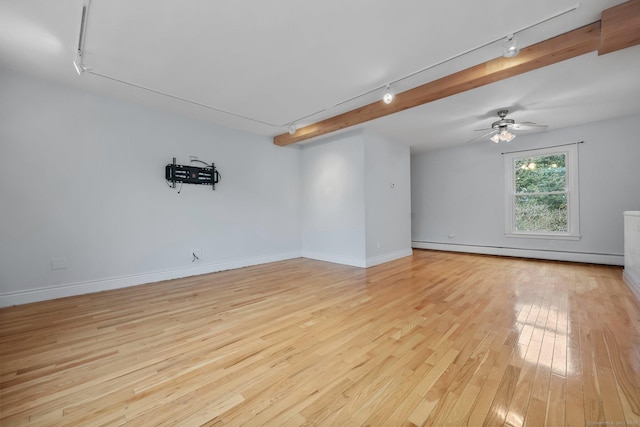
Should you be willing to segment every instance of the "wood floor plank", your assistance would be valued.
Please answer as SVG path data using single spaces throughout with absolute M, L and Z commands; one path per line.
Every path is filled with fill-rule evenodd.
M 603 399 L 599 385 L 598 372 L 595 359 L 596 345 L 594 334 L 597 334 L 597 330 L 589 329 L 580 329 L 581 352 L 582 366 L 583 372 L 582 377 L 585 407 L 585 419 L 587 423 L 605 423 L 606 420 L 604 410 Z
M 549 392 L 547 400 L 547 407 L 545 416 L 544 425 L 553 426 L 562 426 L 567 425 L 565 420 L 566 400 L 565 392 L 566 388 L 566 378 L 553 374 L 552 375 L 550 381 Z
M 418 250 L 410 257 L 366 269 L 304 259 L 295 259 L 236 270 L 0 309 L 0 426 L 17 425 L 258 425 L 263 426 L 332 425 L 568 425 L 632 425 L 640 423 L 640 304 L 621 279 L 621 268 L 615 267 Z
M 496 339 L 500 341 L 504 342 L 504 338 L 497 334 L 491 331 L 482 340 L 466 363 L 468 367 L 467 369 L 462 369 L 459 381 L 459 392 L 452 387 L 452 391 L 460 396 L 454 403 L 451 409 L 444 420 L 444 424 L 449 425 L 463 425 L 466 421 L 479 395 L 480 390 L 486 379 L 497 355 L 491 351 L 491 346 Z M 468 375 L 463 375 L 465 371 Z
M 637 363 L 633 365 L 623 362 L 635 354 L 636 360 L 638 352 L 637 349 L 640 345 L 640 341 L 630 341 L 625 338 L 619 339 L 615 337 L 617 331 L 607 327 L 603 332 L 604 337 L 608 350 L 616 385 L 627 423 L 640 425 L 640 382 L 634 382 L 634 379 L 640 377 L 640 364 Z
M 555 337 L 555 323 L 552 329 L 546 329 L 541 346 L 540 354 L 537 363 L 535 377 L 533 382 L 530 400 L 526 412 L 525 425 L 530 426 L 535 426 L 544 425 L 548 405 L 554 405 L 555 402 L 548 401 L 551 371 L 551 367 Z
M 498 386 L 488 413 L 488 415 L 485 419 L 483 425 L 487 426 L 500 425 L 504 425 L 507 411 L 510 406 L 517 384 L 517 379 L 519 378 L 521 369 L 510 365 L 508 365 L 504 373 Z
M 596 360 L 596 366 L 598 370 L 598 378 L 599 386 L 603 399 L 603 406 L 606 419 L 612 420 L 616 420 L 616 423 L 625 423 L 625 417 L 620 399 L 609 356 L 603 334 L 600 331 L 595 338 L 597 343 L 596 348 L 599 350 L 595 352 Z
M 508 363 L 514 351 L 513 346 L 513 340 L 507 339 L 511 344 L 505 343 L 502 347 L 485 381 L 480 390 L 479 395 L 464 425 L 474 426 L 483 425 L 488 415 L 497 392 L 502 378 L 508 366 L 513 366 Z M 512 332 L 511 336 L 516 336 Z

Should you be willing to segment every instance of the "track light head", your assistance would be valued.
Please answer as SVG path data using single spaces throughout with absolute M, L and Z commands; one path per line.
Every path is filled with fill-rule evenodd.
M 82 75 L 87 69 L 87 67 L 82 64 L 79 60 L 74 60 L 73 63 L 75 70 L 76 71 L 78 75 Z
M 511 58 L 517 56 L 520 50 L 517 44 L 514 34 L 510 34 L 506 37 L 506 41 L 503 44 L 503 57 L 507 58 Z
M 385 104 L 389 104 L 394 101 L 395 96 L 394 92 L 390 87 L 390 85 L 387 85 L 386 88 L 385 92 L 382 98 L 382 99 Z

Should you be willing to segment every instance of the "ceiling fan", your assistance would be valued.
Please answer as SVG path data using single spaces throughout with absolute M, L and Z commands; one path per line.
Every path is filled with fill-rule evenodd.
M 523 122 L 517 123 L 512 119 L 507 119 L 508 110 L 504 109 L 497 112 L 497 114 L 500 118 L 500 120 L 493 122 L 490 128 L 484 129 L 478 129 L 475 131 L 490 131 L 467 142 L 469 143 L 477 141 L 483 138 L 491 136 L 489 139 L 495 143 L 512 141 L 516 136 L 512 131 L 516 130 L 517 131 L 542 130 L 549 127 L 546 125 L 539 125 L 532 122 Z

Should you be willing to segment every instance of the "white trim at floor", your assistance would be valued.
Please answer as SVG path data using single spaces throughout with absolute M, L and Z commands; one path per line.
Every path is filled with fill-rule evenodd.
M 554 251 L 525 249 L 485 246 L 454 244 L 449 244 L 429 242 L 413 241 L 412 244 L 413 248 L 427 249 L 456 252 L 460 252 L 482 254 L 550 260 L 600 264 L 613 265 L 624 265 L 624 256 L 620 255 Z
M 65 284 L 50 287 L 0 294 L 0 307 L 5 307 L 71 296 L 86 294 L 144 284 L 211 273 L 296 258 L 301 257 L 300 253 L 295 252 L 226 261 L 219 263 L 215 263 L 154 272 L 130 275 Z

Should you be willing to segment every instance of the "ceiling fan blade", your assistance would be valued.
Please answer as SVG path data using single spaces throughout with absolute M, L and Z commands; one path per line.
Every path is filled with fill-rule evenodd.
M 498 130 L 490 130 L 492 131 L 487 133 L 472 139 L 466 142 L 466 144 L 473 143 L 478 141 L 486 137 L 492 136 L 494 134 L 498 133 Z
M 540 130 L 548 128 L 548 125 L 540 125 L 530 122 L 523 122 L 519 123 L 515 123 L 511 128 L 511 129 L 518 130 Z
M 483 131 L 490 131 L 494 129 L 492 128 L 484 128 L 482 129 L 475 129 L 474 132 Z

